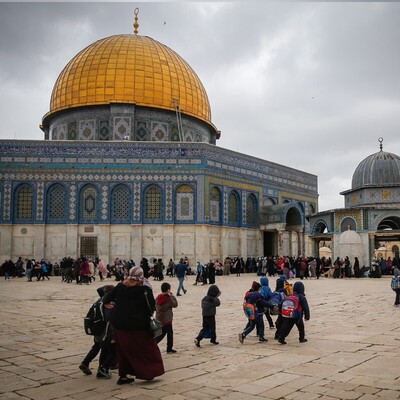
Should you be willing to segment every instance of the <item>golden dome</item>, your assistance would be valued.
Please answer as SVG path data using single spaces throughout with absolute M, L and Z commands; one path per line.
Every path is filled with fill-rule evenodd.
M 100 105 L 112 103 L 127 103 L 142 106 L 159 108 L 175 111 L 178 104 L 181 112 L 202 120 L 212 125 L 211 120 L 211 112 L 207 94 L 199 78 L 189 65 L 176 53 L 168 47 L 149 37 L 137 35 L 126 34 L 112 36 L 99 40 L 85 48 L 70 61 L 59 76 L 53 89 L 50 104 L 50 110 L 46 117 L 55 112 L 73 107 Z

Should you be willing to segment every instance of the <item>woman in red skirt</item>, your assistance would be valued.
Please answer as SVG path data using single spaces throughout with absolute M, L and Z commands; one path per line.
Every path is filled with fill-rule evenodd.
M 144 277 L 142 268 L 138 267 L 132 267 L 129 272 L 127 279 L 120 283 L 102 299 L 104 303 L 115 302 L 111 321 L 114 329 L 117 346 L 117 357 L 119 376 L 117 384 L 121 385 L 133 382 L 134 378 L 127 375 L 134 376 L 139 379 L 150 380 L 165 373 L 161 354 L 159 348 L 150 329 L 150 318 L 155 308 L 155 301 L 151 287 L 147 285 L 147 281 Z

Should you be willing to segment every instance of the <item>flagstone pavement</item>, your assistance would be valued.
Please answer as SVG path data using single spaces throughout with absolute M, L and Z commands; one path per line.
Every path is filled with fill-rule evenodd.
M 166 354 L 166 338 L 159 344 L 167 373 L 150 382 L 138 380 L 129 385 L 117 386 L 117 370 L 109 380 L 96 379 L 97 358 L 91 365 L 94 375 L 85 375 L 77 368 L 94 340 L 83 332 L 83 317 L 97 296 L 96 288 L 106 283 L 115 283 L 112 279 L 87 285 L 61 283 L 59 277 L 51 277 L 50 281 L 28 282 L 23 278 L 15 278 L 10 281 L 0 280 L 0 399 L 64 400 L 153 399 L 173 400 L 196 399 L 247 399 L 290 399 L 301 400 L 352 399 L 367 400 L 400 399 L 400 308 L 393 307 L 395 294 L 390 288 L 390 279 L 336 279 L 304 280 L 312 317 L 306 324 L 307 343 L 299 343 L 296 326 L 287 339 L 287 345 L 281 345 L 273 339 L 274 331 L 266 328 L 267 343 L 259 343 L 253 331 L 241 345 L 237 337 L 247 322 L 241 308 L 244 293 L 257 278 L 254 274 L 242 274 L 241 278 L 233 276 L 216 277 L 221 293 L 221 305 L 217 310 L 217 338 L 220 343 L 217 347 L 204 340 L 198 349 L 193 341 L 201 325 L 201 298 L 205 295 L 208 286 L 193 286 L 194 276 L 186 280 L 187 294 L 177 298 L 180 304 L 174 313 L 174 338 L 177 354 Z M 159 294 L 160 282 L 151 281 L 155 294 Z M 166 277 L 167 281 L 177 288 L 176 278 Z M 276 277 L 271 277 L 270 286 L 275 289 Z

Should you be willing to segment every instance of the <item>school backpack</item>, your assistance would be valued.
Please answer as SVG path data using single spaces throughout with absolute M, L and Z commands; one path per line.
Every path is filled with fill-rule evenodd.
M 107 324 L 105 320 L 103 308 L 103 303 L 100 299 L 94 303 L 90 308 L 84 320 L 84 329 L 86 334 L 96 336 L 102 334 L 106 328 Z
M 298 319 L 302 314 L 302 308 L 300 304 L 299 297 L 295 294 L 290 295 L 286 296 L 282 303 L 282 316 L 286 318 L 291 318 Z
M 250 303 L 247 303 L 246 300 L 243 304 L 243 310 L 245 315 L 249 320 L 253 320 L 256 318 L 256 314 L 255 305 Z
M 391 280 L 391 286 L 392 290 L 400 289 L 400 281 L 399 277 L 397 277 L 393 276 Z
M 270 315 L 279 315 L 279 307 L 285 297 L 285 294 L 282 292 L 278 292 L 276 291 L 272 293 L 270 298 L 268 301 L 273 307 L 273 309 L 270 309 Z

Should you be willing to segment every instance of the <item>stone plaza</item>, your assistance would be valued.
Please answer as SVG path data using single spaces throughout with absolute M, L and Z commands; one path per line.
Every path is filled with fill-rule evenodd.
M 59 277 L 51 277 L 50 281 L 28 282 L 22 277 L 0 282 L 1 309 L 0 354 L 0 399 L 5 400 L 29 399 L 36 400 L 61 400 L 154 399 L 173 400 L 196 399 L 294 399 L 298 400 L 327 399 L 352 399 L 367 400 L 400 398 L 400 369 L 398 359 L 400 355 L 400 308 L 393 307 L 394 297 L 389 278 L 375 279 L 333 279 L 305 280 L 306 293 L 311 312 L 311 320 L 306 322 L 307 343 L 299 343 L 296 326 L 286 340 L 287 345 L 280 345 L 273 339 L 274 331 L 266 328 L 267 343 L 259 343 L 254 331 L 240 344 L 238 335 L 247 323 L 242 310 L 243 295 L 257 277 L 253 274 L 243 274 L 217 277 L 217 284 L 221 291 L 221 305 L 217 311 L 217 346 L 210 345 L 209 340 L 203 340 L 199 349 L 194 344 L 194 338 L 201 326 L 201 300 L 209 286 L 193 286 L 195 276 L 190 276 L 186 282 L 187 294 L 178 298 L 179 305 L 174 314 L 174 347 L 179 351 L 175 354 L 166 354 L 166 338 L 159 345 L 163 356 L 166 373 L 152 381 L 135 381 L 132 385 L 117 386 L 117 370 L 109 380 L 96 380 L 97 358 L 90 366 L 94 374 L 90 376 L 83 375 L 78 366 L 94 340 L 83 332 L 83 318 L 92 302 L 97 298 L 96 289 L 105 283 L 117 283 L 108 278 L 102 283 L 97 280 L 91 286 L 61 283 Z M 155 295 L 159 293 L 160 282 L 151 280 Z M 173 288 L 178 287 L 176 278 L 167 277 Z M 271 277 L 270 286 L 275 289 L 276 277 Z

